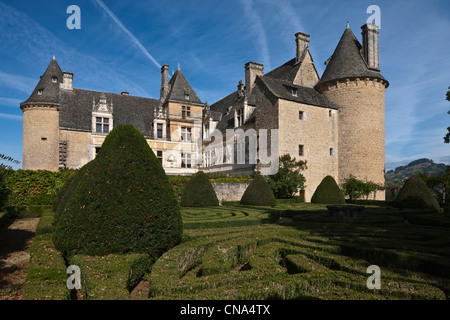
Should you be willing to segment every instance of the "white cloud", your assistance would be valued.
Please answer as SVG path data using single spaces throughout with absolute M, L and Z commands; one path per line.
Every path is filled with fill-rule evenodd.
M 19 115 L 15 115 L 11 114 L 0 113 L 0 118 L 8 119 L 13 120 L 22 121 L 23 117 Z

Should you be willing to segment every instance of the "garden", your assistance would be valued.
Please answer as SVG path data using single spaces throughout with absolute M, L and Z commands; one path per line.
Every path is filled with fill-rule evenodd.
M 395 203 L 366 201 L 362 217 L 346 219 L 329 217 L 328 205 L 347 205 L 342 191 L 332 177 L 326 177 L 312 198 L 312 203 L 304 203 L 297 197 L 281 200 L 275 196 L 281 189 L 280 184 L 256 174 L 239 202 L 219 202 L 210 181 L 224 177 L 212 177 L 200 172 L 190 178 L 178 177 L 172 180 L 166 176 L 155 155 L 138 131 L 131 126 L 119 125 L 110 133 L 96 159 L 76 172 L 64 172 L 53 175 L 65 175 L 63 180 L 54 180 L 46 192 L 53 197 L 46 205 L 23 204 L 9 207 L 0 219 L 4 225 L 16 217 L 36 216 L 40 218 L 30 250 L 30 259 L 22 296 L 24 300 L 276 300 L 309 299 L 334 300 L 447 300 L 450 292 L 450 215 L 444 212 L 422 180 L 413 177 L 403 187 Z M 381 269 L 381 289 L 373 289 L 368 287 L 368 267 L 376 265 Z M 68 266 L 78 266 L 81 272 L 81 288 L 68 289 Z M 32 199 L 42 192 L 23 196 L 24 192 L 17 192 L 13 199 Z M 234 177 L 240 181 L 249 177 Z

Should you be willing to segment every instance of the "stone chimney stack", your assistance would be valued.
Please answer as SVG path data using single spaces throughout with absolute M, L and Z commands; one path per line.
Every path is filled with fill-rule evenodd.
M 300 62 L 309 46 L 310 39 L 310 35 L 300 32 L 299 32 L 295 35 L 296 37 L 296 63 Z
M 362 31 L 362 50 L 363 56 L 369 68 L 380 72 L 379 61 L 379 46 L 378 35 L 379 33 L 378 28 L 375 24 L 367 23 L 361 27 Z
M 163 101 L 164 101 L 167 96 L 168 92 L 169 92 L 168 75 L 169 66 L 166 64 L 164 64 L 161 68 L 161 81 L 160 100 Z
M 245 64 L 245 86 L 247 94 L 250 94 L 253 89 L 255 85 L 255 81 L 257 76 L 261 75 L 262 77 L 263 73 L 263 65 L 258 63 L 253 62 L 249 62 Z
M 65 72 L 64 70 L 63 75 L 63 81 L 60 86 L 61 89 L 68 90 L 73 90 L 73 73 L 71 72 Z

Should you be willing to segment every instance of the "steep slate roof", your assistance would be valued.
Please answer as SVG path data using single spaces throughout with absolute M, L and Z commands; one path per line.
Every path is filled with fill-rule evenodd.
M 361 53 L 362 46 L 353 33 L 350 28 L 346 28 L 333 54 L 321 79 L 317 85 L 319 85 L 329 81 L 348 78 L 361 77 L 371 77 L 386 80 L 379 72 L 369 69 L 367 64 Z
M 57 104 L 59 101 L 59 87 L 63 79 L 63 75 L 61 70 L 55 58 L 53 58 L 50 63 L 43 75 L 41 76 L 40 80 L 29 98 L 21 104 L 38 103 L 42 103 Z M 52 80 L 52 78 L 57 78 L 56 84 Z M 37 94 L 42 89 L 42 95 Z
M 199 98 L 192 87 L 187 80 L 183 73 L 182 73 L 180 69 L 174 73 L 169 82 L 169 92 L 167 96 L 166 100 L 171 101 L 188 103 L 197 104 L 203 104 Z M 185 94 L 189 94 L 189 100 L 186 99 Z
M 112 93 L 105 93 L 93 91 L 77 89 L 73 89 L 73 92 L 61 90 L 60 96 L 59 119 L 60 128 L 87 131 L 92 131 L 92 121 L 93 99 L 97 105 L 102 94 L 106 95 L 106 100 L 108 104 L 113 104 L 113 122 L 114 126 L 121 124 L 130 124 L 136 127 L 144 136 L 148 137 L 152 135 L 151 127 L 154 117 L 154 110 L 161 104 L 160 100 L 139 97 Z
M 79 131 L 87 131 L 92 132 L 92 116 L 94 100 L 97 105 L 103 93 L 106 97 L 108 104 L 113 104 L 113 122 L 114 126 L 121 124 L 130 124 L 136 127 L 144 136 L 149 137 L 152 135 L 151 128 L 154 116 L 154 111 L 161 104 L 160 100 L 139 97 L 112 93 L 106 93 L 79 89 L 67 90 L 60 89 L 60 83 L 62 83 L 63 74 L 56 60 L 53 58 L 48 67 L 31 95 L 21 106 L 34 103 L 51 104 L 55 104 L 59 105 L 59 124 L 60 128 L 69 129 Z M 58 78 L 56 84 L 51 80 L 54 77 Z M 42 95 L 38 95 L 38 90 L 42 90 Z
M 337 107 L 331 103 L 328 99 L 313 88 L 296 85 L 289 81 L 277 79 L 266 76 L 259 76 L 256 81 L 259 81 L 275 96 L 282 99 L 315 106 L 329 108 L 333 109 L 337 109 Z M 293 96 L 291 87 L 297 89 L 297 96 Z

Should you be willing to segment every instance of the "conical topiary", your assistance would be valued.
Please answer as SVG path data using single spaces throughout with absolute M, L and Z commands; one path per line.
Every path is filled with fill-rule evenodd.
M 241 198 L 240 203 L 244 205 L 265 206 L 274 206 L 276 202 L 273 192 L 265 178 L 261 175 L 257 174 L 253 180 L 249 185 Z
M 219 201 L 215 191 L 211 183 L 206 175 L 202 170 L 193 175 L 185 187 L 183 193 L 181 197 L 181 205 L 184 207 L 200 207 L 219 206 Z
M 311 203 L 322 204 L 338 205 L 345 204 L 345 198 L 342 192 L 336 182 L 334 178 L 330 176 L 325 177 L 317 188 L 311 200 Z
M 394 203 L 395 207 L 402 209 L 404 208 L 423 209 L 427 209 L 435 211 L 439 211 L 440 207 L 438 202 L 436 198 L 432 192 L 427 186 L 425 182 L 418 175 L 414 175 L 408 179 L 399 193 L 397 198 Z
M 64 253 L 81 253 L 91 255 L 101 255 L 133 252 L 159 255 L 179 243 L 182 235 L 182 223 L 179 206 L 174 196 L 173 190 L 161 165 L 142 134 L 131 125 L 119 125 L 107 136 L 97 157 L 78 172 L 75 178 L 79 179 L 64 207 L 54 231 L 53 240 L 57 249 Z

